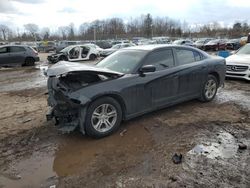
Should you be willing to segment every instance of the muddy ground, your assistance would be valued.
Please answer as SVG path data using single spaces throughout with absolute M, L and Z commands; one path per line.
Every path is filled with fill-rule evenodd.
M 47 68 L 47 63 L 41 62 L 34 67 L 24 67 L 1 69 L 0 72 L 0 188 L 31 187 L 49 187 L 55 185 L 59 187 L 250 187 L 250 83 L 238 80 L 227 80 L 224 88 L 220 89 L 215 100 L 209 103 L 204 103 L 194 100 L 143 116 L 123 123 L 118 132 L 111 136 L 102 139 L 96 140 L 83 136 L 78 132 L 63 135 L 57 131 L 52 122 L 46 122 L 45 116 L 47 109 L 47 99 L 46 79 L 43 75 L 43 69 Z M 181 164 L 173 164 L 172 157 L 175 153 L 183 155 Z M 238 150 L 240 142 L 249 146 L 246 150 Z

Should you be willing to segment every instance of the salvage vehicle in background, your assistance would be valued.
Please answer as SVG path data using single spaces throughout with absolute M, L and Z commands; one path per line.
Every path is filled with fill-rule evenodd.
M 100 56 L 105 57 L 106 57 L 119 50 L 125 48 L 133 46 L 137 46 L 135 44 L 131 43 L 120 43 L 122 44 L 117 44 L 108 49 L 104 49 L 104 50 L 100 52 Z
M 247 44 L 241 48 L 233 55 L 229 56 L 226 60 L 227 69 L 226 74 L 227 77 L 235 78 L 239 78 L 247 80 L 250 80 L 250 44 Z
M 202 39 L 198 39 L 194 44 L 195 47 L 203 50 L 204 49 L 204 45 L 210 41 L 214 39 L 208 38 L 204 38 Z
M 213 50 L 211 51 L 225 50 L 226 48 L 226 44 L 227 40 L 223 39 L 214 39 L 216 40 L 212 40 L 205 44 L 204 46 L 204 50 L 206 51 Z
M 0 46 L 0 66 L 11 66 L 18 65 L 27 66 L 31 66 L 35 64 L 35 62 L 39 61 L 38 53 L 32 47 L 24 45 L 3 45 L 5 46 Z
M 98 53 L 98 57 L 100 54 L 104 49 L 99 47 L 98 45 L 91 43 L 86 43 L 88 44 L 84 44 L 84 46 L 88 46 L 96 49 Z
M 240 40 L 241 39 L 231 39 L 227 41 L 226 44 L 226 49 L 229 50 L 237 50 L 241 47 Z
M 94 137 L 99 138 L 109 135 L 117 130 L 122 120 L 127 120 L 155 110 L 161 109 L 181 102 L 197 98 L 206 102 L 213 100 L 219 87 L 224 83 L 225 75 L 225 58 L 213 57 L 204 52 L 199 49 L 185 46 L 169 45 L 148 45 L 126 48 L 118 51 L 104 59 L 95 65 L 86 65 L 78 63 L 60 62 L 54 65 L 47 70 L 48 82 L 48 103 L 51 109 L 47 116 L 47 120 L 54 118 L 60 130 L 65 132 L 69 132 L 79 128 L 82 133 Z
M 73 45 L 65 48 L 58 53 L 52 54 L 47 57 L 47 60 L 52 63 L 56 63 L 59 61 L 77 61 L 90 60 L 94 60 L 98 57 L 99 53 L 98 50 L 90 45 Z
M 181 39 L 179 40 L 175 40 L 173 43 L 173 44 L 178 45 L 194 46 L 194 44 L 191 40 L 187 39 Z
M 55 51 L 56 49 L 56 43 L 52 41 L 43 41 L 39 43 L 38 43 L 37 47 L 37 51 L 40 52 L 44 52 L 49 53 L 47 52 Z

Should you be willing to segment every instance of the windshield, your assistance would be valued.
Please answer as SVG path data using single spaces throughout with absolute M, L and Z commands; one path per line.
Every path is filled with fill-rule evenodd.
M 241 48 L 239 50 L 236 54 L 241 55 L 239 54 L 243 55 L 245 54 L 246 55 L 250 55 L 250 45 L 246 45 Z
M 97 67 L 106 68 L 113 71 L 124 73 L 132 73 L 132 72 L 137 66 L 142 59 L 146 54 L 147 52 L 145 51 L 127 50 L 124 50 L 116 52 L 115 53 L 109 56 L 101 61 L 96 65 Z

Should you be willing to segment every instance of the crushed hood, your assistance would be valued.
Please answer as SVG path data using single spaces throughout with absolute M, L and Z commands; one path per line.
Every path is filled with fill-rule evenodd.
M 65 61 L 61 61 L 57 63 L 49 68 L 46 73 L 47 76 L 57 76 L 65 74 L 72 72 L 90 72 L 103 74 L 116 75 L 123 75 L 123 73 L 112 71 L 108 69 L 100 68 L 93 65 L 88 65 L 81 63 L 76 63 Z

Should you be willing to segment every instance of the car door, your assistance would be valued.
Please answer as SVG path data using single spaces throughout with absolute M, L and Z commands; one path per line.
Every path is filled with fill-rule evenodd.
M 69 54 L 68 57 L 69 61 L 76 61 L 80 60 L 81 52 L 80 54 L 81 51 L 80 46 L 77 46 L 69 50 Z
M 26 51 L 24 47 L 20 46 L 10 46 L 9 49 L 9 56 L 10 54 L 9 60 L 10 58 L 11 63 L 16 64 L 23 64 L 25 60 L 26 55 L 25 57 L 25 55 Z
M 144 78 L 146 82 L 145 83 L 144 88 L 149 89 L 151 93 L 151 98 L 152 106 L 155 108 L 159 108 L 175 101 L 177 97 L 178 85 L 178 74 L 176 74 L 175 62 L 173 52 L 171 48 L 165 48 L 167 49 L 162 49 L 151 52 L 146 58 L 145 61 L 142 66 L 149 65 L 153 65 L 157 68 L 155 72 L 146 74 Z
M 202 84 L 207 75 L 207 68 L 205 60 L 203 60 L 202 55 L 198 51 L 190 49 L 184 48 L 175 48 L 174 51 L 176 56 L 178 67 L 177 65 L 178 71 L 179 82 L 178 95 L 180 100 L 182 100 L 182 98 L 198 96 L 201 90 Z
M 7 47 L 0 47 L 0 65 L 6 65 L 11 63 L 9 60 L 9 48 Z

